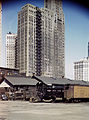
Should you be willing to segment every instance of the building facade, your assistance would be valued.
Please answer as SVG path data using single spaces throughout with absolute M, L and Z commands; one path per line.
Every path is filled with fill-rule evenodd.
M 55 2 L 52 1 L 52 4 L 49 0 L 48 1 L 44 1 L 44 7 L 45 8 L 38 8 L 30 4 L 28 4 L 22 7 L 21 11 L 18 14 L 18 34 L 17 39 L 18 37 L 17 44 L 17 59 L 17 66 L 20 70 L 20 73 L 26 73 L 27 76 L 31 75 L 32 73 L 36 73 L 36 75 L 41 76 L 41 75 L 45 76 L 54 77 L 61 77 L 65 76 L 65 47 L 64 28 L 64 16 L 62 8 L 62 4 L 61 0 L 58 2 L 55 0 L 54 0 Z M 47 6 L 49 2 L 50 2 L 50 4 L 51 8 L 50 8 Z M 47 5 L 45 5 L 46 4 L 47 2 Z M 52 7 L 53 9 L 51 9 Z M 54 8 L 53 7 L 54 5 Z
M 6 67 L 9 68 L 15 68 L 15 45 L 16 37 L 17 35 L 13 33 L 10 32 L 6 34 Z
M 89 58 L 87 57 L 88 58 L 84 58 L 84 59 L 74 63 L 74 79 L 76 80 L 80 80 L 89 81 Z
M 23 6 L 21 11 L 18 14 L 18 32 L 17 39 L 18 37 L 17 44 L 17 51 L 20 51 L 18 52 L 17 53 L 17 65 L 15 65 L 19 68 L 20 72 L 21 73 L 26 74 L 28 76 L 35 71 L 35 58 L 36 42 L 35 44 L 36 40 L 36 7 L 32 5 L 28 4 L 24 6 Z
M 0 0 L 0 66 L 2 61 L 1 60 L 1 56 L 2 44 L 2 4 Z
M 64 77 L 65 75 L 65 34 L 64 36 L 65 32 L 65 27 L 64 16 L 62 6 L 62 0 L 44 0 L 44 8 L 46 8 L 54 12 L 52 13 L 54 14 L 52 20 L 52 31 L 53 31 L 52 33 L 53 37 L 52 35 L 53 43 L 53 51 L 52 54 L 53 52 L 53 57 L 52 72 L 52 76 L 55 77 Z

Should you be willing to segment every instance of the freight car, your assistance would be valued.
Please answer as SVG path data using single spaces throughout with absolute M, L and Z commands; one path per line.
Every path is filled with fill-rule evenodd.
M 69 86 L 66 90 L 66 86 L 65 85 L 64 94 L 64 99 L 63 97 L 64 101 L 73 102 L 87 101 L 89 101 L 89 86 L 85 85 L 69 85 Z
M 36 90 L 36 91 L 30 99 L 31 102 L 43 101 L 47 102 L 45 101 L 55 102 L 58 98 L 63 100 L 65 102 L 74 102 L 85 101 L 89 101 L 89 82 L 81 81 L 72 80 L 63 78 L 59 79 L 52 78 L 42 77 L 33 77 L 38 80 L 38 83 L 36 87 L 37 87 Z

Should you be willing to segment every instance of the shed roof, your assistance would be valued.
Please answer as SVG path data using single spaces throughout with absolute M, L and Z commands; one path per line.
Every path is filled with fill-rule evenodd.
M 29 77 L 19 76 L 6 76 L 5 78 L 10 84 L 15 85 L 21 85 L 19 86 L 28 85 L 35 85 L 39 82 L 38 81 L 42 82 L 47 85 L 53 85 L 51 84 L 56 85 L 54 84 L 59 85 L 65 85 L 69 84 L 74 85 L 82 85 L 89 86 L 89 82 L 83 81 L 73 80 L 65 78 L 55 78 L 51 77 L 37 76 L 32 77 L 34 78 Z
M 30 77 L 16 76 L 6 76 L 5 79 L 11 83 L 13 85 L 35 85 L 39 82 L 35 79 L 33 79 Z
M 44 83 L 48 85 L 53 84 L 64 85 L 68 84 L 75 85 L 84 85 L 89 86 L 89 82 L 77 80 L 73 80 L 65 78 L 58 78 L 48 77 L 40 76 L 36 76 L 35 78 L 40 80 Z

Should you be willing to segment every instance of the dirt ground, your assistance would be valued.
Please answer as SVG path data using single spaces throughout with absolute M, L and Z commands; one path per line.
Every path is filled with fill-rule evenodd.
M 32 103 L 20 101 L 0 101 L 0 120 L 89 120 L 89 103 Z

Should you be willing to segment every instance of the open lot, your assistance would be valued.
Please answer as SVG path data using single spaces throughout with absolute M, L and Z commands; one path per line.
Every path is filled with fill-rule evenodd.
M 89 103 L 32 103 L 20 101 L 0 101 L 0 120 L 89 120 Z

